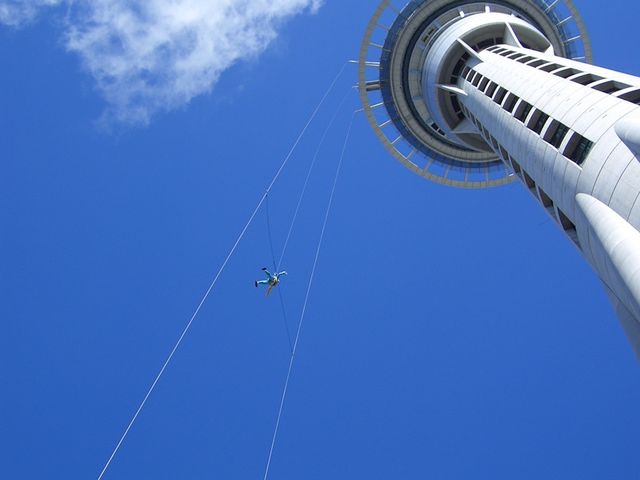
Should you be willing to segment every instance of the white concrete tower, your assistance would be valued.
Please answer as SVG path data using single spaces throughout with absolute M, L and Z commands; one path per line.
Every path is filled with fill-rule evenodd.
M 362 45 L 359 68 L 359 89 L 365 112 L 377 136 L 394 157 L 419 175 L 436 182 L 462 188 L 485 188 L 519 180 L 537 199 L 600 276 L 634 348 L 640 356 L 640 78 L 590 65 L 591 49 L 586 29 L 571 0 L 498 0 L 483 2 L 468 0 L 413 0 L 401 9 L 388 0 L 382 1 L 369 24 Z

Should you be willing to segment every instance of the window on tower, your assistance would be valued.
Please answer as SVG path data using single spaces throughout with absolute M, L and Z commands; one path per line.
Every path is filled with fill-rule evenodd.
M 588 85 L 595 82 L 603 79 L 604 78 L 589 73 L 585 73 L 579 74 L 580 73 L 568 78 L 570 80 L 576 83 L 583 85 Z
M 485 94 L 489 97 L 493 97 L 493 95 L 495 92 L 497 88 L 497 84 L 493 82 L 489 82 L 489 83 L 485 92 Z
M 510 156 L 509 157 L 510 161 L 515 173 L 519 176 L 522 176 L 522 170 L 518 162 Z
M 469 57 L 469 53 L 465 53 L 460 59 L 454 68 L 451 75 L 450 82 L 451 84 L 455 84 L 457 82 L 458 78 L 463 70 L 467 61 Z
M 526 171 L 523 170 L 523 178 L 526 185 L 530 190 L 535 190 L 536 185 L 534 180 L 528 175 Z
M 565 149 L 563 155 L 571 160 L 578 165 L 582 165 L 591 150 L 593 146 L 593 142 L 580 135 L 576 132 L 574 132 Z
M 547 131 L 545 135 L 545 140 L 556 148 L 559 148 L 569 130 L 567 126 L 559 122 L 554 120 Z
M 640 88 L 636 88 L 632 90 L 624 93 L 618 96 L 617 98 L 636 104 L 640 104 Z
M 577 242 L 577 236 L 576 227 L 574 223 L 566 216 L 566 214 L 558 208 L 557 211 L 558 215 L 558 219 L 562 227 L 569 236 Z
M 536 68 L 541 65 L 547 62 L 543 61 L 545 60 L 538 59 L 533 60 L 535 61 L 531 61 L 527 63 L 526 64 L 526 65 L 531 67 Z
M 567 78 L 572 76 L 580 72 L 570 67 L 566 67 L 561 69 L 553 71 L 553 75 L 563 78 Z
M 539 197 L 541 202 L 545 208 L 553 208 L 554 204 L 552 200 L 546 193 L 543 189 L 538 186 L 537 191 L 538 189 Z
M 594 89 L 602 92 L 607 94 L 611 94 L 616 92 L 630 87 L 629 85 L 614 81 L 611 80 L 607 81 L 601 82 L 595 85 L 589 85 Z
M 509 93 L 506 100 L 505 101 L 503 106 L 504 110 L 505 110 L 510 113 L 512 112 L 516 104 L 519 99 L 515 94 L 511 93 Z
M 507 90 L 501 87 L 499 87 L 493 98 L 494 102 L 500 105 L 504 99 L 507 93 Z
M 547 72 L 551 72 L 558 69 L 563 68 L 563 66 L 555 63 L 546 63 L 542 65 L 537 69 Z
M 532 108 L 532 105 L 527 102 L 523 100 L 522 100 L 517 107 L 514 115 L 515 117 L 516 118 L 522 122 L 526 122 L 525 121 Z
M 481 51 L 493 45 L 494 44 L 494 40 L 492 39 L 488 39 L 478 43 L 476 46 L 477 51 Z
M 434 122 L 430 124 L 431 128 L 441 135 L 444 136 L 445 134 L 443 130 Z
M 521 63 L 525 63 L 530 61 L 535 60 L 535 58 L 530 56 L 523 56 L 523 57 L 515 59 L 517 62 Z
M 531 119 L 528 123 L 527 127 L 533 131 L 539 134 L 541 133 L 550 116 L 539 110 L 536 110 Z
M 472 69 L 468 67 L 466 67 L 467 69 L 466 73 L 463 72 L 463 76 L 466 80 L 470 82 L 473 76 L 476 72 Z
M 458 99 L 456 94 L 452 93 L 450 94 L 450 98 L 454 111 L 460 121 L 464 119 L 464 115 L 462 111 L 461 106 Z

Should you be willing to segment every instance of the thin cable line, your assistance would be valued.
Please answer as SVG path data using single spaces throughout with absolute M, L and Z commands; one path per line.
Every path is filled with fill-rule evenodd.
M 270 250 L 274 272 L 274 274 L 278 273 L 278 268 L 276 264 L 275 254 L 274 251 L 272 234 L 271 229 L 270 211 L 269 206 L 269 197 L 268 195 L 265 202 L 265 206 L 267 225 L 267 229 L 269 241 Z
M 269 197 L 268 195 L 265 204 L 268 236 L 274 271 L 274 275 L 280 272 L 276 264 L 271 228 L 271 224 L 269 206 Z M 281 288 L 277 288 L 278 294 L 280 299 L 280 303 L 282 311 L 283 320 L 289 346 L 290 354 L 293 349 L 290 332 L 287 316 L 282 293 Z
M 293 348 L 287 315 L 282 292 L 282 289 L 278 288 L 277 290 L 278 292 L 281 306 L 287 338 L 289 345 L 290 353 L 293 353 Z
M 352 115 L 342 149 L 336 172 L 319 239 L 315 254 L 314 261 L 309 280 L 304 301 L 300 319 L 294 343 L 293 351 L 291 355 L 285 382 L 282 394 L 275 426 L 267 462 L 263 479 L 267 480 L 282 417 L 282 415 L 290 381 L 295 358 L 309 298 L 322 245 L 332 205 L 339 176 L 341 171 L 346 149 L 356 111 Z
M 308 128 L 316 116 L 319 110 L 328 96 L 333 90 L 336 83 L 344 71 L 347 63 L 345 62 L 326 91 L 305 125 L 256 206 L 245 225 L 211 283 L 199 304 L 177 341 L 156 377 L 143 399 L 128 425 L 98 477 L 98 480 L 102 479 L 111 463 L 155 388 L 166 369 L 200 311 L 237 248 L 273 186 L 279 177 Z
M 325 129 L 318 144 L 306 176 L 291 223 L 284 244 L 280 258 L 277 265 L 276 270 L 280 269 L 295 225 L 301 206 L 303 200 L 307 189 L 311 174 L 317 161 L 320 151 L 324 144 L 326 137 L 342 108 L 351 91 L 349 89 L 339 104 L 329 123 Z
M 271 253 L 275 272 L 279 272 L 297 219 L 302 202 L 304 198 L 311 175 L 326 137 L 342 108 L 351 90 L 349 90 L 342 99 L 324 131 L 318 144 L 308 170 L 306 176 L 289 228 L 280 258 L 277 265 L 276 264 L 271 227 L 270 210 L 270 206 L 269 197 L 267 197 L 265 204 L 267 220 L 267 226 Z M 290 355 L 293 351 L 292 343 L 287 313 L 283 296 L 282 289 L 278 289 L 279 298 L 290 351 Z

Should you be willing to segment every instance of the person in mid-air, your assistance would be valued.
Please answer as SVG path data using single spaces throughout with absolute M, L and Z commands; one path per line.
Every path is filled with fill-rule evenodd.
M 288 274 L 284 271 L 277 273 L 273 273 L 269 272 L 265 266 L 262 270 L 268 278 L 264 280 L 256 281 L 254 282 L 256 288 L 260 285 L 268 285 L 268 290 L 267 288 L 266 297 L 270 294 L 273 288 L 277 286 L 280 282 L 280 277 Z

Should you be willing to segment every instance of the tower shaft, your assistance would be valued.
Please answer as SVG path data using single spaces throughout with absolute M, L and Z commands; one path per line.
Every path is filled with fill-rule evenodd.
M 630 133 L 640 132 L 640 113 L 636 102 L 640 102 L 640 79 L 627 75 L 527 49 L 506 45 L 491 47 L 468 61 L 457 83 L 458 97 L 467 127 L 473 127 L 549 213 L 594 268 L 615 300 L 620 316 L 633 316 L 637 323 L 622 323 L 640 354 L 636 331 L 640 314 L 640 201 L 640 165 Z M 613 243 L 607 240 L 618 232 Z
M 484 188 L 519 180 L 554 220 L 599 275 L 634 348 L 640 357 L 640 78 L 590 65 L 591 48 L 584 25 L 571 0 L 503 0 L 481 4 L 470 0 L 430 0 L 409 2 L 386 30 L 383 44 L 372 40 L 385 11 L 391 10 L 389 0 L 383 0 L 369 25 L 361 53 L 360 70 L 360 92 L 369 121 L 387 149 L 414 172 L 439 183 L 466 188 Z M 381 49 L 380 62 L 371 61 L 367 56 L 371 46 Z M 367 70 L 379 68 L 379 79 L 367 80 Z M 371 100 L 377 91 L 381 101 Z

